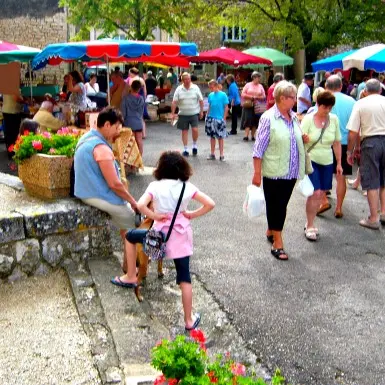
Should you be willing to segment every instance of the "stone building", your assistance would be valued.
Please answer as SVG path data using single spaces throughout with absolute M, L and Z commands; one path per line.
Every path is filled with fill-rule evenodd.
M 66 21 L 66 10 L 58 7 L 58 0 L 0 0 L 0 35 L 1 39 L 13 43 L 38 48 L 42 48 L 48 44 L 67 41 L 74 32 Z M 59 80 L 65 69 L 64 65 L 59 67 L 49 67 L 45 70 L 37 72 L 37 76 L 53 77 L 55 74 Z

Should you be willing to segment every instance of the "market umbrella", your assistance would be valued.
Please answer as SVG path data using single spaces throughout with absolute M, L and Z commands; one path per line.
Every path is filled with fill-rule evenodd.
M 128 59 L 134 59 L 137 61 L 146 61 L 157 62 L 164 64 L 165 59 L 172 59 L 175 63 L 179 57 L 186 58 L 190 56 L 198 54 L 196 43 L 167 43 L 156 41 L 140 41 L 103 39 L 101 40 L 52 44 L 45 47 L 40 54 L 35 57 L 32 64 L 34 69 L 40 69 L 48 65 L 58 65 L 63 62 L 81 61 L 86 62 L 99 60 L 106 63 L 114 62 L 125 61 Z M 108 99 L 110 99 L 109 86 L 109 78 L 108 79 Z M 107 71 L 107 76 L 109 77 L 109 71 Z
M 202 52 L 198 56 L 190 57 L 190 61 L 196 63 L 222 63 L 233 66 L 237 67 L 238 66 L 249 64 L 259 64 L 272 65 L 272 61 L 268 59 L 247 54 L 237 50 L 230 48 L 224 47 L 213 50 Z
M 254 46 L 241 52 L 251 55 L 267 59 L 272 61 L 273 66 L 283 66 L 292 65 L 294 61 L 291 57 L 275 49 L 259 46 Z
M 378 72 L 382 72 L 385 71 L 385 44 L 376 44 L 339 54 L 325 59 L 320 60 L 312 64 L 314 70 L 317 71 L 321 70 L 330 71 L 336 69 L 348 70 L 352 68 L 356 68 L 361 71 L 368 70 L 374 70 Z
M 41 51 L 38 49 L 15 44 L 4 41 L 0 41 L 0 64 L 6 64 L 12 62 L 21 62 L 26 63 L 30 61 Z
M 343 68 L 343 64 L 342 60 L 346 57 L 356 52 L 358 50 L 351 50 L 346 52 L 342 53 L 323 59 L 320 60 L 316 62 L 312 63 L 313 70 L 316 72 L 321 70 L 328 71 L 332 71 L 336 69 L 341 69 Z
M 17 45 L 6 41 L 0 41 L 0 64 L 7 64 L 12 62 L 16 62 L 29 63 L 30 65 L 30 73 L 29 78 L 31 93 L 31 101 L 32 103 L 33 93 L 32 85 L 31 62 L 32 60 L 41 50 L 34 48 L 21 45 Z
M 156 41 L 137 41 L 123 40 L 103 39 L 92 41 L 74 42 L 51 44 L 45 47 L 33 60 L 33 69 L 39 69 L 45 67 L 47 64 L 52 65 L 57 65 L 63 62 L 82 61 L 92 61 L 99 60 L 105 62 L 117 62 L 128 59 L 143 60 L 147 59 L 152 62 L 158 62 L 165 58 L 173 58 L 193 56 L 198 54 L 196 43 L 167 43 Z

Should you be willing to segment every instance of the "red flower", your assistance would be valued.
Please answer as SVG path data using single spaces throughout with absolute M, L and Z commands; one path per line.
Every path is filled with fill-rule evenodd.
M 24 130 L 23 134 L 24 136 L 28 136 L 30 132 L 28 130 Z
M 168 385 L 176 385 L 180 382 L 176 379 L 169 379 L 168 381 Z
M 201 344 L 205 344 L 206 340 L 204 333 L 201 330 L 197 329 L 193 329 L 195 330 L 191 330 L 190 335 L 195 341 L 200 343 Z
M 163 385 L 163 384 L 166 380 L 165 376 L 163 375 L 158 376 L 155 380 L 154 385 Z
M 214 371 L 210 371 L 207 375 L 209 378 L 211 383 L 217 383 L 218 381 L 219 380 L 215 377 L 215 373 Z
M 14 152 L 14 146 L 15 148 L 14 144 L 10 145 L 8 148 L 8 152 Z
M 37 141 L 32 141 L 32 145 L 35 150 L 42 150 L 43 146 L 40 140 L 35 140 Z

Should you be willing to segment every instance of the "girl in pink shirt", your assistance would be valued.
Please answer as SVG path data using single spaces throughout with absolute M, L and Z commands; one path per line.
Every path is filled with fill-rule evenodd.
M 155 181 L 150 184 L 137 204 L 138 210 L 148 217 L 154 220 L 153 229 L 167 234 L 174 213 L 184 184 L 185 182 L 185 189 L 180 207 L 166 247 L 167 259 L 173 259 L 176 269 L 176 281 L 182 292 L 182 300 L 186 330 L 196 329 L 199 324 L 201 316 L 197 313 L 192 315 L 192 287 L 189 267 L 190 257 L 193 253 L 193 245 L 192 230 L 190 220 L 203 215 L 212 210 L 215 205 L 213 200 L 188 181 L 192 173 L 192 168 L 185 158 L 177 151 L 167 151 L 162 154 L 154 171 Z M 127 244 L 127 264 L 132 267 L 127 271 L 135 271 L 136 255 L 135 243 L 142 243 L 148 230 L 138 229 L 132 229 L 127 232 L 126 236 Z M 129 288 L 136 287 L 137 280 L 135 276 L 128 276 L 127 274 L 120 277 L 116 277 L 110 281 L 116 285 Z M 202 204 L 201 208 L 191 211 L 187 210 L 188 205 L 191 200 L 195 200 Z M 149 202 L 153 203 L 153 211 L 148 206 Z

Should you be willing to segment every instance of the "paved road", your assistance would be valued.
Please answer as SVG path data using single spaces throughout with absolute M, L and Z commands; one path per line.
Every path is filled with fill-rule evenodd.
M 289 262 L 276 261 L 269 253 L 269 245 L 265 240 L 266 221 L 264 217 L 251 222 L 241 212 L 246 189 L 252 177 L 251 143 L 242 142 L 242 135 L 228 138 L 225 143 L 226 163 L 207 161 L 209 143 L 202 126 L 198 157 L 190 159 L 195 172 L 191 181 L 215 199 L 217 205 L 215 210 L 205 217 L 196 220 L 194 227 L 195 251 L 192 268 L 228 313 L 236 327 L 252 349 L 271 367 L 280 367 L 291 384 L 352 384 L 369 385 L 385 383 L 385 302 L 384 229 L 376 232 L 358 227 L 358 220 L 367 213 L 366 201 L 360 192 L 349 190 L 342 220 L 334 219 L 331 210 L 316 222 L 322 235 L 318 243 L 310 243 L 304 238 L 303 229 L 305 219 L 304 198 L 295 190 L 288 209 L 288 217 L 285 229 L 285 247 L 290 256 Z M 171 125 L 151 123 L 148 129 L 148 137 L 144 144 L 146 166 L 154 166 L 159 155 L 165 149 L 182 149 L 179 134 Z M 132 191 L 138 198 L 151 178 L 138 176 L 132 179 Z
M 291 258 L 288 262 L 277 261 L 269 254 L 269 245 L 265 239 L 266 219 L 262 217 L 251 223 L 242 213 L 242 205 L 246 190 L 252 176 L 251 143 L 242 142 L 242 135 L 228 138 L 225 143 L 226 163 L 207 161 L 209 141 L 202 133 L 199 143 L 199 156 L 190 159 L 195 173 L 191 181 L 215 199 L 217 206 L 212 213 L 196 220 L 194 224 L 195 254 L 192 261 L 192 270 L 199 275 L 199 279 L 214 296 L 253 351 L 271 368 L 280 367 L 291 384 L 345 384 L 369 385 L 385 383 L 385 304 L 384 229 L 377 232 L 360 228 L 357 223 L 367 212 L 366 201 L 358 191 L 349 191 L 344 211 L 345 218 L 337 221 L 330 211 L 317 221 L 321 234 L 320 242 L 310 244 L 303 236 L 305 198 L 295 191 L 289 206 L 285 234 L 285 247 Z M 144 145 L 146 166 L 154 166 L 161 152 L 166 149 L 181 149 L 179 131 L 167 124 L 150 123 Z M 130 179 L 133 196 L 140 197 L 150 180 L 151 176 L 136 176 Z

